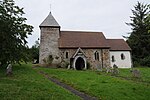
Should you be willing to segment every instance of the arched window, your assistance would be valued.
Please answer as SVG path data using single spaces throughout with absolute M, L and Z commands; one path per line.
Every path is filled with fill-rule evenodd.
M 125 58 L 125 56 L 122 52 L 121 56 L 121 60 L 124 60 Z
M 65 54 L 65 58 L 68 59 L 69 57 L 69 52 L 66 52 Z
M 97 58 L 96 52 L 94 53 L 95 61 Z
M 116 57 L 112 56 L 112 62 L 115 62 L 115 58 Z
M 98 60 L 99 62 L 99 52 L 96 51 L 94 54 L 95 58 L 95 60 Z

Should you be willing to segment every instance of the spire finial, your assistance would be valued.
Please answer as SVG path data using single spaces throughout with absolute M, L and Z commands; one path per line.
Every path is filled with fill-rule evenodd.
M 51 13 L 51 3 L 50 5 L 50 15 Z

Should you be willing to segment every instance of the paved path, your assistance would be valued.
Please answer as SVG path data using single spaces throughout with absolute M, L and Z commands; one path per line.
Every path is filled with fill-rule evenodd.
M 40 74 L 42 74 L 43 75 L 51 81 L 60 86 L 66 89 L 76 95 L 80 97 L 81 97 L 82 100 L 97 100 L 97 98 L 93 97 L 90 96 L 84 93 L 77 90 L 66 84 L 59 81 L 59 80 L 48 76 L 45 72 L 41 71 L 40 70 Z

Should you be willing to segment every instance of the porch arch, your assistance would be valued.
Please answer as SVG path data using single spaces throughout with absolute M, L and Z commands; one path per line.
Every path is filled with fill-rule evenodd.
M 87 62 L 85 57 L 81 56 L 76 56 L 74 59 L 73 64 L 73 68 L 77 70 L 87 69 Z

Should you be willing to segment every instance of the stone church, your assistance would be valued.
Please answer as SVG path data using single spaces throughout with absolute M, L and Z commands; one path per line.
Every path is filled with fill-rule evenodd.
M 50 12 L 48 16 L 46 18 L 40 25 L 41 34 L 40 41 L 40 50 L 39 63 L 41 64 L 45 64 L 49 56 L 53 58 L 52 63 L 54 65 L 60 65 L 62 68 L 65 62 L 69 68 L 73 68 L 78 70 L 87 69 L 88 66 L 92 66 L 89 68 L 94 69 L 98 69 L 102 68 L 111 67 L 115 64 L 116 65 L 120 68 L 131 68 L 132 64 L 131 59 L 131 49 L 126 42 L 122 39 L 106 39 L 106 38 L 102 32 L 79 31 L 60 31 L 61 27 Z

